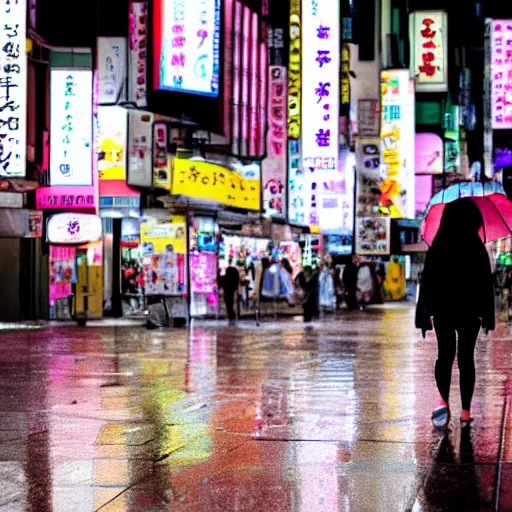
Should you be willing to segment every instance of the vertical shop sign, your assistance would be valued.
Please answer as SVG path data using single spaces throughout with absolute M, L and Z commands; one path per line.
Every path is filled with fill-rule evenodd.
M 291 139 L 300 139 L 301 135 L 301 56 L 301 0 L 291 0 L 290 9 L 290 32 L 289 55 L 288 94 L 288 137 Z
M 362 137 L 358 139 L 356 147 L 356 164 L 357 172 L 356 195 L 357 200 L 356 209 L 356 216 L 361 217 L 378 216 L 380 207 L 380 190 L 381 186 L 380 173 L 381 160 L 380 139 L 377 137 Z
M 491 69 L 491 88 L 490 93 L 492 129 L 512 129 L 512 86 L 510 82 L 510 76 L 512 72 L 512 20 L 493 20 L 491 24 L 491 47 L 490 51 Z
M 285 216 L 285 200 L 287 135 L 286 133 L 287 121 L 287 83 L 286 68 L 282 66 L 269 66 L 268 126 L 267 139 L 267 157 L 263 160 L 262 169 L 264 210 L 267 215 L 276 216 Z
M 250 57 L 250 26 L 251 12 L 249 6 L 243 6 L 242 36 L 242 57 L 241 80 L 241 103 L 240 107 L 241 115 L 241 138 L 240 155 L 249 155 L 249 98 L 250 76 L 250 69 L 249 65 Z
M 97 41 L 97 60 L 99 87 L 99 104 L 104 105 L 114 105 L 126 99 L 126 64 L 127 56 L 126 39 L 121 37 L 99 37 Z
M 0 176 L 11 177 L 24 177 L 26 173 L 26 140 L 27 124 L 26 120 L 27 88 L 27 58 L 25 49 L 26 27 L 26 1 L 0 0 L 0 153 Z
M 380 106 L 378 100 L 368 99 L 360 99 L 358 102 L 358 112 L 357 116 L 358 122 L 358 135 L 361 137 L 368 137 L 379 136 L 380 130 Z
M 87 70 L 63 69 L 51 69 L 50 117 L 51 121 L 50 158 L 50 182 L 51 186 L 60 185 L 92 185 L 92 82 L 93 78 L 92 71 Z
M 258 112 L 259 120 L 258 136 L 259 150 L 259 154 L 261 155 L 265 154 L 265 139 L 267 115 L 267 81 L 268 59 L 267 51 L 265 42 L 261 42 L 260 45 L 259 56 L 260 54 L 259 61 L 260 65 L 257 79 L 259 84 Z
M 413 46 L 411 65 L 411 70 L 416 79 L 416 91 L 421 92 L 446 92 L 448 88 L 447 30 L 447 13 L 442 11 L 418 11 L 411 14 L 411 35 L 410 39 Z
M 154 123 L 153 132 L 153 186 L 159 188 L 170 189 L 171 184 L 169 164 L 169 159 L 167 151 L 168 139 L 167 125 L 164 123 Z
M 109 180 L 124 181 L 126 178 L 126 170 L 127 156 L 126 152 L 127 142 L 127 112 L 124 108 L 115 106 L 102 106 L 98 108 L 98 145 L 96 149 L 99 175 L 100 180 Z
M 233 117 L 232 122 L 232 152 L 237 155 L 240 151 L 240 131 L 241 103 L 241 56 L 242 8 L 241 0 L 236 0 L 235 4 L 234 19 L 233 57 L 233 95 L 232 100 L 233 108 L 232 113 Z
M 393 218 L 414 217 L 414 146 L 415 129 L 414 112 L 414 82 L 409 80 L 409 70 L 390 70 L 381 72 L 381 103 L 382 107 L 381 116 L 381 178 L 381 210 L 383 214 Z
M 351 134 L 349 118 L 350 114 L 351 93 L 350 84 L 350 68 L 351 62 L 349 44 L 342 44 L 341 63 L 340 86 L 341 97 L 340 100 L 340 146 L 343 148 L 349 148 L 351 140 L 350 136 Z
M 250 51 L 251 55 L 250 72 L 250 89 L 249 112 L 250 119 L 249 136 L 249 152 L 250 156 L 258 156 L 259 151 L 258 140 L 258 133 L 259 129 L 258 118 L 258 110 L 259 104 L 258 100 L 259 88 L 258 78 L 259 66 L 259 43 L 258 39 L 259 21 L 258 13 L 253 12 L 251 15 L 251 36 Z
M 233 0 L 224 0 L 224 47 L 223 51 L 224 55 L 224 77 L 223 100 L 223 132 L 225 137 L 231 141 L 231 115 L 232 111 L 233 63 Z
M 303 0 L 302 11 L 303 52 L 302 59 L 302 93 L 303 97 L 302 120 L 302 164 L 307 180 L 305 197 L 308 202 L 309 218 L 305 221 L 310 225 L 322 226 L 322 216 L 331 227 L 332 218 L 339 215 L 341 223 L 342 193 L 340 188 L 342 175 L 339 171 L 339 109 L 340 83 L 339 79 L 340 63 L 339 33 L 340 29 L 339 3 L 328 0 L 313 2 Z
M 143 1 L 141 2 L 131 2 L 129 5 L 129 52 L 128 56 L 129 60 L 128 64 L 129 68 L 129 95 L 130 101 L 134 102 L 138 107 L 143 108 L 147 106 L 147 3 Z
M 153 175 L 151 150 L 152 144 L 153 114 L 137 111 L 129 111 L 129 138 L 128 155 L 129 161 L 128 184 L 136 186 L 147 187 L 151 187 Z

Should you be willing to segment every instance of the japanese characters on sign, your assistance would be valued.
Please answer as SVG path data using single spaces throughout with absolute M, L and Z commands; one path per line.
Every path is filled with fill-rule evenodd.
M 301 22 L 300 18 L 301 10 L 301 0 L 291 0 L 290 7 L 290 36 L 289 59 L 288 90 L 288 137 L 291 139 L 300 139 L 301 133 Z
M 102 105 L 114 105 L 126 99 L 126 88 L 125 90 L 127 65 L 126 66 L 127 56 L 126 39 L 121 37 L 99 37 L 97 41 L 97 52 L 99 91 L 99 96 L 98 103 Z
M 342 193 L 343 175 L 339 170 L 339 123 L 340 84 L 339 80 L 340 62 L 339 34 L 340 30 L 339 2 L 328 0 L 319 0 L 314 2 L 302 0 L 302 30 L 303 42 L 302 65 L 302 165 L 305 181 L 304 199 L 309 213 L 305 223 L 322 227 L 322 215 L 328 220 L 338 215 L 341 223 Z
M 102 236 L 102 222 L 100 217 L 94 215 L 79 213 L 61 213 L 53 215 L 48 219 L 47 226 L 47 241 L 56 244 L 76 244 L 92 242 L 100 240 Z
M 67 208 L 90 210 L 95 209 L 96 205 L 95 196 L 95 191 L 93 187 L 73 186 L 61 187 L 41 187 L 36 190 L 36 205 L 38 210 L 47 209 L 69 209 Z
M 51 186 L 62 185 L 92 185 L 92 86 L 93 76 L 91 70 L 63 69 L 51 69 L 51 99 L 50 116 L 51 122 L 50 145 L 50 182 Z
M 147 3 L 143 1 L 130 2 L 129 9 L 129 90 L 130 101 L 134 101 L 137 106 L 142 108 L 147 105 Z
M 0 0 L 0 142 L 0 176 L 19 177 L 24 177 L 26 173 L 26 130 L 27 76 L 27 59 L 25 49 L 26 27 L 26 0 Z
M 444 92 L 448 90 L 447 32 L 447 13 L 442 11 L 418 11 L 411 14 L 412 19 L 413 35 L 411 42 L 414 47 L 412 53 L 411 65 L 413 74 L 416 78 L 416 91 L 421 92 Z
M 381 72 L 381 157 L 380 210 L 382 215 L 394 218 L 413 218 L 415 205 L 414 200 L 414 162 L 415 158 L 414 147 L 415 126 L 414 113 L 414 81 L 409 80 L 409 70 L 390 70 Z
M 198 0 L 194 1 L 178 0 L 156 0 L 154 11 L 155 39 L 154 66 L 158 73 L 156 85 L 156 89 L 166 89 L 217 97 L 219 92 L 220 29 L 220 0 Z
M 128 184 L 143 187 L 151 187 L 153 182 L 152 153 L 151 155 L 153 126 L 153 114 L 139 111 L 129 111 L 129 135 L 128 158 L 129 159 Z
M 265 214 L 273 216 L 284 216 L 285 209 L 287 150 L 287 85 L 286 68 L 282 66 L 269 66 L 268 124 L 267 139 L 267 156 L 262 163 L 262 172 L 264 208 Z
M 207 200 L 228 206 L 255 211 L 261 211 L 261 178 L 259 174 L 259 167 L 255 165 L 250 166 L 246 169 L 241 169 L 244 173 L 235 171 L 221 165 L 199 160 L 189 160 L 175 158 L 173 167 L 172 194 L 198 199 Z
M 493 20 L 491 24 L 491 87 L 490 91 L 491 113 L 491 121 L 492 129 L 512 129 L 512 84 L 510 77 L 512 70 L 512 20 Z

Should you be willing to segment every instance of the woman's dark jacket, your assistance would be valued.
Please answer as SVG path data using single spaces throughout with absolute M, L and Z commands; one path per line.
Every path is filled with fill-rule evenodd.
M 476 239 L 459 242 L 453 240 L 449 243 L 434 243 L 428 252 L 421 281 L 419 297 L 416 312 L 416 327 L 424 331 L 432 329 L 430 317 L 442 316 L 451 320 L 456 323 L 464 322 L 468 318 L 481 318 L 483 328 L 490 330 L 495 329 L 495 314 L 493 277 L 488 254 L 482 240 Z

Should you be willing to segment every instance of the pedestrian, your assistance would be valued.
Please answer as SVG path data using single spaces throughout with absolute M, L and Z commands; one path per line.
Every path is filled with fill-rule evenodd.
M 357 287 L 358 261 L 357 255 L 353 255 L 352 259 L 348 262 L 344 269 L 342 278 L 344 290 L 346 304 L 349 311 L 354 310 L 357 305 L 357 301 L 356 297 Z
M 303 314 L 304 322 L 308 323 L 312 321 L 314 317 L 318 316 L 319 310 L 319 303 L 318 290 L 319 286 L 318 277 L 318 273 L 313 271 L 312 266 L 306 266 L 298 276 L 297 279 L 299 285 L 303 291 Z
M 482 215 L 474 202 L 469 197 L 446 204 L 438 232 L 428 252 L 422 278 L 416 313 L 416 327 L 422 330 L 423 336 L 427 330 L 435 329 L 438 347 L 438 356 L 435 366 L 435 377 L 440 396 L 439 404 L 432 414 L 432 420 L 435 427 L 441 428 L 446 426 L 450 420 L 449 394 L 451 382 L 452 370 L 457 348 L 457 356 L 460 375 L 460 389 L 462 410 L 460 420 L 463 427 L 468 426 L 472 421 L 470 410 L 475 384 L 474 352 L 479 332 L 482 327 L 486 333 L 495 328 L 495 313 L 493 279 L 489 257 L 485 247 L 479 236 L 479 230 L 483 225 Z
M 238 270 L 233 264 L 233 259 L 230 257 L 228 264 L 222 283 L 224 294 L 224 299 L 229 325 L 234 327 L 236 316 L 234 307 L 235 303 L 235 297 L 237 294 L 240 282 L 240 275 Z

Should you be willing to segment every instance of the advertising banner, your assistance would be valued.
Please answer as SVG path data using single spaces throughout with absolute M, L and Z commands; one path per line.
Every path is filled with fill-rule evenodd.
M 448 88 L 448 55 L 447 50 L 448 46 L 447 33 L 448 19 L 445 11 L 418 11 L 411 14 L 410 33 L 410 41 L 413 46 L 411 62 L 411 72 L 416 78 L 416 92 L 446 92 Z
M 261 211 L 261 184 L 260 171 L 258 165 L 252 165 L 238 172 L 221 165 L 201 160 L 183 159 L 175 158 L 173 166 L 172 194 L 209 201 L 228 206 L 255 211 Z
M 512 129 L 512 91 L 510 88 L 510 75 L 512 72 L 512 20 L 493 20 L 491 23 L 490 71 L 491 84 L 490 91 L 491 117 L 492 129 Z
M 126 156 L 128 112 L 124 108 L 115 106 L 100 106 L 98 109 L 98 147 L 96 148 L 98 165 L 99 177 L 100 180 L 113 180 L 124 181 L 126 178 L 126 170 L 127 154 Z
M 127 48 L 126 39 L 121 37 L 98 37 L 97 42 L 97 61 L 99 92 L 98 101 L 100 105 L 115 105 L 121 101 L 126 100 Z
M 153 171 L 151 150 L 152 146 L 153 122 L 154 117 L 151 113 L 139 111 L 129 111 L 129 129 L 128 160 L 129 164 L 128 179 L 128 184 L 143 187 L 151 187 L 153 180 Z
M 287 149 L 287 85 L 286 68 L 282 66 L 270 66 L 269 71 L 268 125 L 267 138 L 267 156 L 262 163 L 262 174 L 264 210 L 266 215 L 284 217 L 286 203 Z
M 380 192 L 381 212 L 393 218 L 413 218 L 415 205 L 414 194 L 414 160 L 415 124 L 414 81 L 410 80 L 408 70 L 390 70 L 381 72 L 381 181 Z
M 148 52 L 147 48 L 148 44 L 147 37 L 147 3 L 144 1 L 136 1 L 129 4 L 129 42 L 128 65 L 129 71 L 128 75 L 129 101 L 134 102 L 139 108 L 143 108 L 147 106 L 147 56 Z
M 47 242 L 57 244 L 81 244 L 100 240 L 102 236 L 102 225 L 101 218 L 95 215 L 91 215 L 78 213 L 61 213 L 53 215 L 48 219 L 47 226 Z
M 62 185 L 74 186 L 81 185 L 92 185 L 92 82 L 93 78 L 92 71 L 71 69 L 52 69 L 50 81 L 50 124 L 51 128 L 50 149 L 50 182 L 51 186 Z
M 438 174 L 443 172 L 443 162 L 444 146 L 443 141 L 439 135 L 431 133 L 420 133 L 415 135 L 415 174 Z
M 288 80 L 288 137 L 291 139 L 300 139 L 301 133 L 301 18 L 301 0 L 290 0 L 290 28 Z
M 154 84 L 156 89 L 172 90 L 215 97 L 219 94 L 220 27 L 221 0 L 203 0 L 199 1 L 173 0 L 155 0 L 153 4 L 154 70 Z
M 358 140 L 356 147 L 357 189 L 356 194 L 357 200 L 356 213 L 357 217 L 363 217 L 378 216 L 380 211 L 380 199 L 381 189 L 380 168 L 381 164 L 380 151 L 380 137 L 363 137 Z
M 6 0 L 0 4 L 0 18 L 2 25 L 0 32 L 0 176 L 7 177 L 25 177 L 26 171 L 26 162 L 27 144 L 26 140 L 27 128 L 27 58 L 25 49 L 26 45 L 26 1 L 12 2 Z
M 390 237 L 391 219 L 384 217 L 358 217 L 356 224 L 356 253 L 362 255 L 385 256 L 390 254 Z
M 82 209 L 86 210 L 93 209 L 97 206 L 96 198 L 96 191 L 94 186 L 52 186 L 50 187 L 41 187 L 36 190 L 36 205 L 38 210 L 47 209 Z
M 322 224 L 326 223 L 326 229 L 335 234 L 337 229 L 333 224 L 333 219 L 339 218 L 341 227 L 343 200 L 343 179 L 339 167 L 339 145 L 340 123 L 339 117 L 340 95 L 340 22 L 339 3 L 323 0 L 313 3 L 303 0 L 302 5 L 302 99 L 302 168 L 305 175 L 303 197 L 306 202 L 306 224 L 323 228 Z
M 154 123 L 153 130 L 153 186 L 159 188 L 170 190 L 171 183 L 170 160 L 167 151 L 168 138 L 167 125 L 164 123 Z

